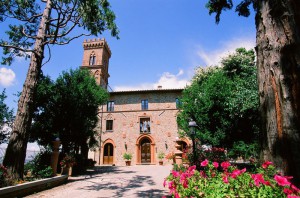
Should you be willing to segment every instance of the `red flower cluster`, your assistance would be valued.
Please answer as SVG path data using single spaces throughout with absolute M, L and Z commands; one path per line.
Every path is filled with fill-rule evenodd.
M 168 160 L 172 160 L 175 156 L 176 155 L 172 152 L 169 153 L 164 157 Z

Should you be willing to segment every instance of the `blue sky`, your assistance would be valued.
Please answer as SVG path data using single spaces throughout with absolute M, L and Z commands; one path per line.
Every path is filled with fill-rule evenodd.
M 215 65 L 224 56 L 238 47 L 243 47 L 250 48 L 255 46 L 255 25 L 253 12 L 248 18 L 240 17 L 233 11 L 223 13 L 219 25 L 215 24 L 214 16 L 209 16 L 208 11 L 205 7 L 206 0 L 110 0 L 112 8 L 117 16 L 116 22 L 120 30 L 120 40 L 111 37 L 109 31 L 98 37 L 106 39 L 112 51 L 112 56 L 110 60 L 109 71 L 110 74 L 109 83 L 113 90 L 142 89 L 152 89 L 162 84 L 163 88 L 178 88 L 186 85 L 193 75 L 196 67 L 202 66 Z M 51 49 L 51 58 L 50 62 L 43 66 L 43 72 L 56 79 L 61 72 L 66 70 L 78 68 L 81 64 L 83 53 L 82 43 L 85 38 L 80 38 L 65 46 L 53 46 Z M 16 59 L 12 66 L 0 66 L 0 92 L 5 88 L 8 96 L 6 103 L 12 108 L 17 109 L 16 97 L 12 95 L 21 90 L 27 73 L 29 62 L 22 59 Z M 1 24 L 0 36 L 4 37 L 5 24 Z

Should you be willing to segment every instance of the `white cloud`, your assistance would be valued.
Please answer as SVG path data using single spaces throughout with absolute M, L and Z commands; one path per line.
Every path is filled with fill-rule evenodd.
M 14 84 L 16 76 L 13 70 L 2 67 L 1 69 L 0 67 L 0 85 L 5 86 L 3 87 L 8 87 Z
M 157 89 L 158 86 L 162 86 L 163 89 L 167 89 L 182 88 L 189 84 L 189 80 L 183 77 L 184 73 L 184 72 L 181 68 L 177 74 L 173 74 L 169 72 L 164 72 L 156 82 L 152 83 L 144 83 L 134 86 L 116 86 L 114 87 L 114 91 L 118 91 L 135 90 L 142 90 L 153 89 Z
M 234 52 L 236 48 L 243 47 L 249 50 L 249 49 L 253 49 L 255 46 L 255 39 L 253 38 L 237 38 L 224 42 L 222 42 L 219 47 L 215 50 L 211 51 L 205 51 L 202 47 L 198 47 L 197 54 L 205 63 L 208 66 L 215 65 L 219 64 L 222 58 L 227 56 L 229 54 Z

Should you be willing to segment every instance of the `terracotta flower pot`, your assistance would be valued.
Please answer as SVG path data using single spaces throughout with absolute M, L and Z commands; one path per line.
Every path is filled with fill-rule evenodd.
M 163 161 L 159 161 L 159 165 L 163 165 Z
M 126 166 L 130 166 L 131 165 L 131 161 L 125 161 L 126 165 Z

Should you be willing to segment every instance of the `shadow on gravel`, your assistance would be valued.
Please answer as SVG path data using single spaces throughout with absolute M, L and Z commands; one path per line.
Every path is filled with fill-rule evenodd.
M 151 176 L 136 175 L 131 178 L 119 178 L 111 179 L 104 177 L 100 182 L 88 181 L 91 185 L 86 186 L 82 188 L 79 188 L 80 190 L 97 191 L 109 192 L 110 196 L 108 197 L 148 197 L 160 197 L 165 194 L 166 194 L 164 190 L 159 189 L 155 189 L 155 185 L 158 185 L 153 180 Z M 117 167 L 97 167 L 95 174 L 100 174 L 100 175 L 93 177 L 93 174 L 91 174 L 91 178 L 101 178 L 103 173 L 112 172 L 117 175 L 120 174 L 135 173 L 135 171 L 127 171 L 121 170 Z M 100 197 L 105 197 L 101 196 L 99 193 Z M 129 192 L 132 191 L 132 193 Z

